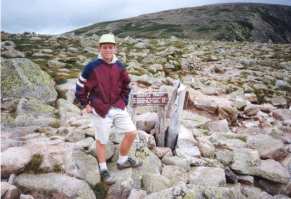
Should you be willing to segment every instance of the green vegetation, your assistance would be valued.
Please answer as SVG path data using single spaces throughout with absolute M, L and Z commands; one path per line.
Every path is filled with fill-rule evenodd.
M 36 174 L 43 173 L 44 171 L 44 170 L 40 168 L 41 164 L 43 160 L 43 156 L 40 154 L 34 154 L 32 157 L 31 161 L 25 166 L 24 171 L 26 173 L 31 173 Z

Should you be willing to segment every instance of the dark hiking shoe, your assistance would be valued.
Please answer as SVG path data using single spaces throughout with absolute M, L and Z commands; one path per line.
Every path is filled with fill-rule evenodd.
M 109 170 L 104 170 L 100 172 L 101 178 L 102 181 L 108 185 L 111 185 L 115 183 L 115 181 L 113 177 L 112 177 L 108 171 Z
M 117 168 L 121 170 L 122 169 L 128 168 L 132 167 L 130 168 L 135 168 L 141 166 L 142 164 L 142 162 L 140 161 L 135 160 L 132 158 L 128 157 L 127 161 L 126 161 L 122 164 L 117 163 Z

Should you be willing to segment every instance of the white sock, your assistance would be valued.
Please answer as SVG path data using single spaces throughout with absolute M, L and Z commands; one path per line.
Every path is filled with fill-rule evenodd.
M 119 158 L 117 162 L 120 164 L 122 164 L 127 161 L 128 157 L 127 155 L 125 156 L 119 155 Z
M 106 162 L 103 162 L 99 163 L 99 166 L 101 171 L 105 170 L 109 170 L 107 168 Z

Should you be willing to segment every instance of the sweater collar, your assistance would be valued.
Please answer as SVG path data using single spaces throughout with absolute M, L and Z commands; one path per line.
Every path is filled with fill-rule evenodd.
M 113 55 L 113 59 L 112 60 L 109 64 L 113 64 L 117 62 L 118 61 L 118 57 L 117 59 L 116 55 Z M 106 62 L 107 63 L 104 59 L 100 53 L 98 56 L 98 59 L 100 59 Z

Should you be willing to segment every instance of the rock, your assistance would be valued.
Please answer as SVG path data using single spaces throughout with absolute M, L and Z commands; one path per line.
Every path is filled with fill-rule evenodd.
M 227 120 L 225 118 L 224 120 L 212 121 L 206 123 L 205 126 L 210 132 L 230 132 L 230 131 Z
M 157 147 L 153 148 L 153 151 L 155 155 L 157 155 L 161 160 L 164 156 L 168 155 L 166 156 L 172 156 L 173 154 L 172 155 L 172 150 L 168 147 Z
M 287 109 L 276 109 L 278 110 L 274 110 L 272 113 L 272 114 L 274 118 L 282 121 L 287 124 L 291 124 L 291 110 Z
M 73 147 L 76 149 L 78 149 L 88 151 L 90 152 L 91 149 L 89 148 L 94 145 L 96 146 L 95 138 L 94 140 L 92 137 L 88 137 L 75 143 Z M 94 156 L 94 152 L 92 155 Z
M 64 168 L 66 173 L 71 176 L 85 181 L 89 184 L 94 187 L 98 183 L 101 181 L 100 177 L 97 160 L 93 157 L 79 150 L 74 150 L 68 151 L 64 154 Z
M 142 183 L 144 187 L 144 188 L 148 193 L 157 192 L 170 187 L 171 183 L 170 183 L 169 179 L 168 179 L 164 176 L 157 174 L 145 174 L 142 179 Z
M 272 98 L 271 99 L 272 106 L 273 105 L 277 107 L 286 107 L 287 105 L 287 101 L 285 97 L 281 96 L 277 96 Z
M 133 170 L 132 168 L 128 168 L 130 169 L 119 170 L 115 170 L 111 172 L 111 174 L 116 180 L 115 184 L 111 185 L 109 189 L 106 196 L 106 199 L 127 199 L 131 191 L 134 187 Z M 138 184 L 140 184 L 140 182 L 135 183 Z
M 159 199 L 180 198 L 202 198 L 216 198 L 219 196 L 223 197 L 225 199 L 240 199 L 244 198 L 240 191 L 240 187 L 236 186 L 237 187 L 224 187 L 208 186 L 194 185 L 190 184 L 188 185 L 182 184 L 178 184 L 180 185 L 163 190 L 159 192 L 153 193 L 146 196 L 145 199 L 155 199 L 159 198 Z
M 55 116 L 56 111 L 54 107 L 45 104 L 41 101 L 35 98 L 21 98 L 17 106 L 15 122 L 16 126 L 29 126 L 38 125 L 39 127 L 44 126 L 54 125 L 58 125 L 58 121 Z
M 245 142 L 243 137 L 240 135 L 232 133 L 213 133 L 209 138 L 208 140 L 217 148 L 232 149 L 243 148 L 247 146 Z
M 136 116 L 135 121 L 136 119 L 136 123 L 137 129 L 139 129 L 148 132 L 148 133 L 158 124 L 159 120 L 157 113 L 152 112 L 148 112 L 140 115 Z
M 17 187 L 6 182 L 2 182 L 1 180 L 1 198 L 6 199 L 19 199 L 19 198 L 21 194 L 20 190 Z
M 110 141 L 106 144 L 105 148 L 106 158 L 106 160 L 110 160 L 118 150 L 116 146 Z M 89 149 L 90 154 L 94 156 L 95 157 L 97 157 L 96 150 L 96 144 L 95 139 L 94 141 L 91 145 Z
M 57 106 L 59 110 L 60 118 L 62 124 L 64 124 L 68 122 L 74 117 L 81 116 L 81 110 L 76 106 L 68 101 L 61 98 L 57 100 Z
M 7 48 L 7 49 L 1 52 L 1 56 L 7 58 L 24 58 L 25 56 L 25 54 L 24 53 L 14 49 L 15 48 Z
M 68 47 L 67 50 L 68 51 L 72 53 L 78 53 L 80 50 L 76 48 L 72 47 Z
M 15 58 L 11 59 L 2 59 L 2 67 L 1 72 L 6 75 L 1 79 L 2 95 L 3 98 L 13 98 L 30 97 L 34 97 L 42 101 L 47 102 L 54 102 L 57 97 L 57 93 L 54 88 L 55 83 L 48 74 L 40 69 L 40 67 L 28 59 L 22 58 Z
M 242 184 L 249 185 L 253 185 L 254 183 L 254 177 L 252 176 L 241 175 L 237 175 L 238 182 Z
M 233 152 L 229 150 L 217 150 L 215 153 L 215 155 L 216 159 L 222 163 L 223 165 L 227 166 L 232 163 L 233 159 Z
M 220 119 L 225 119 L 223 118 L 227 119 L 227 121 L 231 124 L 235 124 L 237 120 L 238 115 L 238 111 L 234 107 L 226 106 L 221 106 L 219 107 L 218 108 L 218 114 Z
M 275 85 L 278 89 L 286 89 L 284 88 L 288 87 L 288 82 L 283 80 L 276 80 Z
M 136 141 L 138 142 L 136 144 L 140 146 L 138 147 L 148 147 L 150 149 L 154 149 L 156 146 L 156 142 L 154 136 L 145 132 L 146 131 L 138 130 L 138 137 Z
M 22 194 L 20 195 L 20 199 L 34 199 L 34 197 L 32 195 Z
M 248 116 L 255 116 L 258 112 L 260 110 L 257 106 L 250 104 L 248 104 L 244 109 L 244 114 Z
M 128 197 L 128 199 L 143 199 L 145 198 L 147 194 L 146 191 L 142 190 L 132 189 Z
M 92 190 L 87 183 L 81 180 L 61 174 L 53 173 L 49 173 L 47 174 L 41 174 L 37 175 L 29 174 L 22 174 L 16 177 L 15 181 L 16 185 L 16 186 L 20 186 L 25 188 L 27 190 L 39 190 L 46 191 L 47 193 L 51 192 L 56 191 L 60 193 L 64 193 L 67 197 L 71 197 L 91 199 L 96 199 L 94 192 Z
M 200 156 L 200 152 L 198 147 L 197 146 L 197 141 L 195 140 L 191 131 L 183 126 L 182 125 L 179 133 L 176 147 L 175 151 L 177 155 L 177 156 L 182 157 L 187 159 L 191 159 L 193 157 L 198 157 Z
M 287 152 L 284 147 L 284 145 L 282 141 L 278 139 L 274 139 L 274 138 L 268 135 L 260 134 L 256 135 L 254 135 L 248 136 L 247 140 L 247 144 L 252 148 L 253 148 L 257 149 L 259 153 L 261 158 L 265 159 L 270 158 L 276 160 L 280 160 L 287 156 L 288 153 Z
M 288 190 L 286 188 L 286 184 L 277 183 L 275 182 L 260 178 L 259 178 L 255 180 L 255 185 L 268 193 L 272 195 L 281 194 L 286 194 L 290 195 L 290 190 L 288 193 Z
M 197 138 L 198 142 L 198 146 L 199 150 L 201 153 L 203 157 L 214 157 L 215 152 L 215 148 L 213 144 L 209 141 L 207 137 L 199 137 Z
M 190 169 L 190 160 L 184 159 L 186 158 L 182 158 L 175 156 L 164 156 L 162 160 L 163 163 L 167 165 L 174 165 L 185 169 L 188 170 Z
M 159 174 L 162 166 L 162 164 L 159 158 L 151 151 L 146 147 L 143 148 L 138 150 L 134 149 L 134 147 L 132 147 L 130 153 L 130 155 L 134 157 L 134 155 L 137 159 L 142 161 L 143 163 L 143 165 L 137 169 L 139 170 L 135 171 L 137 172 L 138 176 L 142 176 L 148 173 L 153 174 Z
M 66 83 L 64 83 L 59 85 L 58 84 L 56 88 L 61 94 L 62 96 L 63 94 L 66 99 L 68 101 L 73 104 L 75 97 L 75 90 L 77 79 L 68 79 L 67 78 Z
M 219 168 L 211 167 L 195 167 L 197 168 L 192 168 L 189 173 L 189 183 L 191 184 L 209 186 L 224 186 L 226 183 L 225 173 L 223 169 Z
M 283 167 L 280 163 L 271 159 L 267 159 L 269 160 L 262 160 L 260 165 L 256 166 L 253 174 L 260 177 L 267 179 L 274 182 L 277 182 L 285 184 L 288 182 L 289 174 L 287 169 Z
M 51 59 L 53 60 L 49 60 L 48 63 L 48 67 L 51 68 L 60 68 L 65 67 L 66 64 L 62 62 L 57 59 Z
M 234 184 L 238 182 L 238 178 L 234 172 L 228 167 L 226 168 L 225 169 L 225 173 L 226 183 L 229 183 Z
M 254 170 L 255 167 L 260 165 L 260 159 L 258 151 L 250 149 L 245 148 L 241 148 L 239 149 L 234 149 L 233 163 L 231 165 L 231 169 L 240 174 L 252 175 L 255 173 Z
M 243 195 L 249 199 L 256 199 L 260 198 L 269 199 L 273 199 L 272 195 L 269 194 L 265 192 L 260 190 L 259 188 L 251 186 L 242 186 L 242 187 L 241 191 Z
M 1 176 L 3 177 L 7 177 L 11 174 L 15 173 L 16 174 L 18 173 L 31 161 L 32 155 L 31 151 L 25 147 L 11 147 L 1 153 Z
M 176 166 L 172 165 L 165 165 L 162 170 L 162 175 L 169 179 L 171 186 L 176 185 L 180 182 L 188 183 L 188 175 L 187 170 L 181 167 Z
M 181 124 L 185 126 L 185 127 L 190 129 L 203 125 L 209 121 L 211 120 L 208 118 L 193 112 L 188 111 L 184 110 L 182 113 L 182 119 Z
M 212 114 L 216 114 L 218 112 L 221 119 L 225 118 L 226 119 L 231 123 L 235 122 L 237 118 L 238 113 L 236 109 L 233 106 L 233 102 L 232 102 L 226 98 L 224 98 L 220 96 L 209 96 L 205 95 L 198 91 L 192 90 L 194 89 L 187 88 L 187 90 L 189 94 L 189 98 L 195 107 L 201 110 L 207 111 L 208 112 Z

